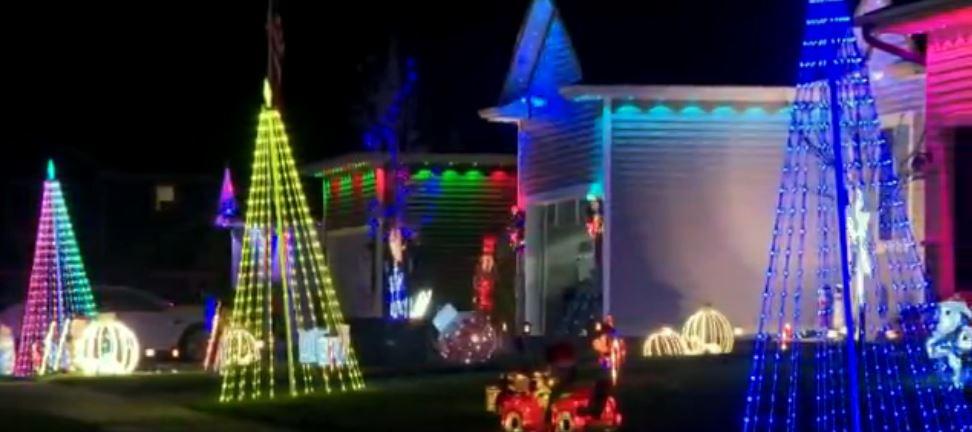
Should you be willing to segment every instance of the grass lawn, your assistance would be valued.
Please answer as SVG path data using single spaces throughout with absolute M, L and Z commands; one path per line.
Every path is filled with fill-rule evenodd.
M 95 432 L 101 430 L 98 426 L 93 424 L 89 424 L 81 421 L 54 416 L 46 413 L 17 408 L 4 407 L 0 409 L 0 429 L 7 431 L 42 431 L 75 432 Z
M 217 377 L 195 373 L 109 378 L 57 378 L 50 381 L 59 385 L 74 386 L 136 400 L 157 400 L 180 405 L 202 413 L 285 429 L 303 430 L 357 431 L 409 430 L 433 431 L 498 431 L 498 418 L 484 410 L 484 387 L 496 379 L 498 372 L 480 372 L 446 373 L 368 379 L 368 389 L 360 392 L 311 396 L 295 399 L 283 398 L 273 401 L 220 404 L 215 402 L 219 381 Z M 624 372 L 618 394 L 627 430 L 681 431 L 690 430 L 732 430 L 738 428 L 743 386 L 748 373 L 748 357 L 701 357 L 650 361 L 631 358 Z
M 90 431 L 104 425 L 115 427 L 120 424 L 143 430 L 163 430 L 184 431 L 183 425 L 207 424 L 191 430 L 211 430 L 212 426 L 229 430 L 258 430 L 262 427 L 280 430 L 347 431 L 498 431 L 498 418 L 484 410 L 484 388 L 498 377 L 498 371 L 465 371 L 453 370 L 401 376 L 370 376 L 366 391 L 309 396 L 295 399 L 285 397 L 272 401 L 221 404 L 216 402 L 219 385 L 219 377 L 198 373 L 164 374 L 143 374 L 130 377 L 100 378 L 59 377 L 46 379 L 39 383 L 19 382 L 21 392 L 44 385 L 56 393 L 77 391 L 121 402 L 103 411 L 113 418 L 113 411 L 147 411 L 152 415 L 128 417 L 123 421 L 94 416 L 95 422 L 75 422 L 61 418 L 62 411 L 51 409 L 55 417 L 38 414 L 36 402 L 22 402 L 24 410 L 16 409 L 16 400 L 0 411 L 0 419 L 6 419 L 4 425 L 37 425 L 26 429 L 0 427 L 4 430 Z M 626 430 L 677 431 L 714 431 L 739 430 L 749 366 L 749 355 L 647 360 L 631 356 L 623 372 L 617 394 Z M 811 406 L 814 392 L 808 387 L 801 394 L 801 406 Z M 76 404 L 77 396 L 62 396 L 62 403 Z M 0 399 L 11 397 L 2 390 L 8 384 L 0 382 Z M 813 374 L 808 372 L 805 381 L 812 383 Z M 812 422 L 812 416 L 804 415 L 803 420 Z

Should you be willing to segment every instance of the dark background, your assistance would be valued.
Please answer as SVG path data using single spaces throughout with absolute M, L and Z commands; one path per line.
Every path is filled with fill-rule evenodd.
M 266 1 L 146 2 L 14 2 L 5 6 L 5 24 L 0 27 L 7 112 L 2 116 L 4 157 L 0 157 L 0 305 L 19 298 L 27 285 L 46 159 L 55 159 L 82 252 L 93 281 L 137 285 L 180 299 L 198 298 L 198 292 L 227 284 L 228 236 L 212 227 L 222 167 L 231 166 L 242 198 L 245 193 L 266 63 Z M 298 165 L 362 148 L 361 133 L 382 110 L 396 83 L 387 81 L 390 55 L 401 65 L 410 57 L 418 66 L 419 86 L 412 101 L 413 137 L 409 144 L 416 150 L 514 152 L 515 132 L 509 127 L 489 124 L 478 117 L 477 110 L 495 104 L 528 1 L 414 2 L 329 2 L 285 0 L 277 3 L 284 25 L 284 112 Z M 155 186 L 175 185 L 177 201 L 162 211 L 155 210 Z M 308 196 L 315 204 L 320 186 L 308 180 Z
M 232 167 L 241 197 L 245 196 L 263 78 L 266 72 L 266 0 L 174 2 L 161 0 L 85 2 L 37 0 L 4 3 L 4 23 L 0 28 L 0 78 L 4 84 L 0 168 L 0 299 L 21 297 L 30 267 L 45 159 L 55 158 L 81 248 L 93 281 L 159 286 L 161 292 L 188 294 L 227 283 L 227 235 L 212 228 L 221 169 Z M 396 83 L 385 79 L 390 58 L 415 60 L 420 79 L 411 103 L 408 150 L 483 152 L 515 152 L 515 129 L 482 121 L 476 112 L 497 102 L 529 0 L 403 1 L 382 0 L 358 2 L 279 0 L 286 44 L 283 79 L 283 109 L 298 165 L 363 148 L 360 135 L 381 111 Z M 789 66 L 801 31 L 803 0 L 753 0 L 734 7 L 725 1 L 557 0 L 581 57 L 586 80 L 622 79 L 628 83 L 673 84 L 668 78 L 704 83 L 733 78 L 735 85 L 765 80 L 767 85 L 792 82 L 794 66 Z M 176 202 L 164 211 L 154 210 L 154 192 L 158 185 L 176 186 Z M 320 186 L 307 181 L 309 199 L 318 201 Z M 757 37 L 758 45 L 747 42 L 761 29 L 778 37 Z

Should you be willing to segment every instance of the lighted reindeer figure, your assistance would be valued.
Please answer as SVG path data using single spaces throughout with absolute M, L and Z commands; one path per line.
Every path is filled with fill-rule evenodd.
M 953 386 L 961 388 L 963 384 L 962 375 L 962 356 L 972 351 L 972 325 L 972 313 L 967 304 L 961 301 L 945 301 L 938 304 L 938 320 L 937 325 L 933 333 L 926 342 L 926 349 L 930 359 L 945 359 L 947 365 L 952 371 Z

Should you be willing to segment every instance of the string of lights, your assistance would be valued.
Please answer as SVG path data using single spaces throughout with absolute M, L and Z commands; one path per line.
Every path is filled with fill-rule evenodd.
M 408 292 L 408 284 L 405 271 L 404 255 L 408 242 L 413 238 L 413 232 L 405 223 L 405 211 L 410 185 L 410 172 L 400 161 L 400 147 L 397 135 L 397 127 L 404 104 L 408 101 L 415 89 L 418 77 L 414 60 L 410 58 L 406 60 L 405 82 L 397 90 L 385 111 L 378 120 L 364 135 L 364 142 L 366 149 L 373 151 L 387 150 L 389 157 L 389 174 L 388 178 L 391 182 L 391 200 L 379 196 L 369 204 L 371 214 L 368 224 L 371 237 L 377 239 L 384 220 L 387 231 L 382 237 L 388 244 L 392 257 L 392 261 L 387 278 L 387 299 L 389 318 L 394 321 L 403 321 L 409 319 Z
M 269 82 L 265 82 L 264 99 L 259 118 L 250 194 L 248 198 L 242 256 L 231 316 L 224 337 L 235 338 L 220 345 L 231 350 L 220 354 L 222 382 L 220 402 L 274 398 L 282 381 L 287 383 L 285 390 L 293 397 L 318 391 L 349 391 L 363 388 L 364 382 L 353 348 L 348 345 L 342 356 L 323 361 L 306 361 L 297 338 L 299 332 L 317 329 L 313 334 L 327 335 L 322 343 L 338 336 L 345 323 L 302 188 L 280 112 L 273 105 Z M 282 370 L 277 370 L 278 361 L 283 364 Z M 276 359 L 282 350 L 284 359 Z

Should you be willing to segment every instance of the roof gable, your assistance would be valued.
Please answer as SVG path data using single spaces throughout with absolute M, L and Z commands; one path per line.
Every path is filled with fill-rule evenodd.
M 580 80 L 581 76 L 580 66 L 563 21 L 551 0 L 534 0 L 529 9 L 518 37 L 510 67 L 500 98 L 500 104 L 506 104 L 526 95 L 536 93 L 548 93 L 557 89 L 560 85 L 571 84 Z

